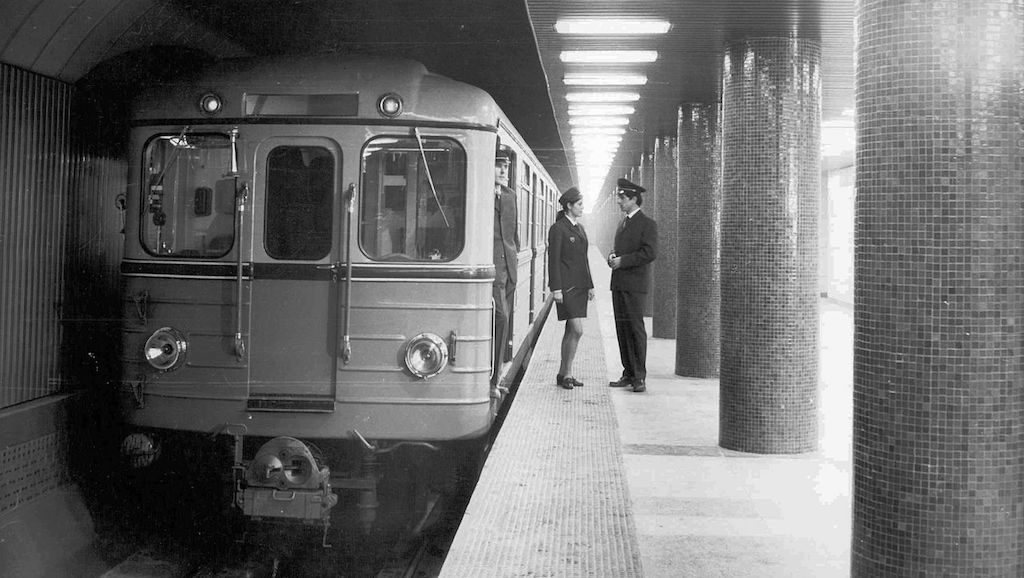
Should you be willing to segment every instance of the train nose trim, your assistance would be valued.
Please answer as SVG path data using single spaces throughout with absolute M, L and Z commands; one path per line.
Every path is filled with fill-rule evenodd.
M 271 412 L 297 412 L 320 413 L 333 413 L 335 406 L 335 401 L 333 397 L 311 396 L 261 396 L 259 397 L 250 397 L 247 401 L 246 409 L 250 411 Z

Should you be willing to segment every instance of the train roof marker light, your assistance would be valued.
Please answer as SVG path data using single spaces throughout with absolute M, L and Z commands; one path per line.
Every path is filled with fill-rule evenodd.
M 606 86 L 626 85 L 633 86 L 645 85 L 648 79 L 646 75 L 642 74 L 614 73 L 566 73 L 563 77 L 563 83 L 566 85 L 583 85 Z
M 638 92 L 629 92 L 571 92 L 566 94 L 566 101 L 573 103 L 607 103 L 630 102 L 639 102 L 640 96 Z
M 385 117 L 390 118 L 394 118 L 402 114 L 403 104 L 402 98 L 398 95 L 393 93 L 388 93 L 381 96 L 378 100 L 377 104 L 378 112 Z
M 649 63 L 655 62 L 658 58 L 658 52 L 653 50 L 572 50 L 560 52 L 560 60 L 565 63 L 592 64 L 616 64 Z
M 671 23 L 663 20 L 629 20 L 606 18 L 602 19 L 567 19 L 555 21 L 554 29 L 558 34 L 572 35 L 650 35 L 667 33 L 671 28 Z
M 211 92 L 207 92 L 202 95 L 198 101 L 198 105 L 202 113 L 206 115 L 214 115 L 220 112 L 223 106 L 223 101 L 221 97 L 215 93 Z

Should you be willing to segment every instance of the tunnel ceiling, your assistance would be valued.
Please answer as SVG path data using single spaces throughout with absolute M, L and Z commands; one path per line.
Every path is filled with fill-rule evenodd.
M 563 189 L 571 178 L 562 144 L 569 144 L 563 73 L 575 70 L 559 60 L 560 51 L 574 49 L 642 48 L 659 51 L 658 61 L 644 66 L 648 79 L 615 163 L 628 167 L 654 136 L 674 133 L 677 105 L 683 102 L 712 102 L 718 99 L 722 45 L 730 39 L 748 36 L 800 36 L 822 41 L 823 115 L 826 120 L 853 106 L 853 0 L 332 0 L 6 0 L 0 9 L 0 61 L 74 83 L 99 64 L 131 51 L 158 46 L 176 46 L 201 51 L 216 58 L 253 54 L 301 54 L 331 52 L 375 53 L 415 58 L 435 72 L 479 86 L 492 94 L 523 134 Z M 558 18 L 657 18 L 672 22 L 671 31 L 656 38 L 616 37 L 612 43 L 599 37 L 558 35 L 553 28 Z
M 569 176 L 547 93 L 547 87 L 524 2 L 503 0 L 370 0 L 82 0 L 75 2 L 52 0 L 6 0 L 0 7 L 0 61 L 72 83 L 86 76 L 94 67 L 119 55 L 151 47 L 175 46 L 202 51 L 215 57 L 342 52 L 382 54 L 418 59 L 434 72 L 486 89 L 506 112 L 562 188 L 568 186 Z M 160 60 L 148 59 L 149 65 Z
M 526 0 L 549 85 L 549 96 L 570 162 L 574 162 L 566 97 L 569 87 L 562 82 L 565 75 L 599 70 L 639 73 L 647 76 L 646 84 L 634 88 L 640 93 L 609 178 L 618 176 L 639 163 L 639 154 L 650 151 L 654 137 L 676 135 L 678 104 L 719 102 L 724 44 L 731 40 L 752 37 L 801 37 L 821 42 L 822 112 L 823 121 L 851 123 L 854 103 L 853 24 L 854 0 Z M 624 23 L 637 20 L 664 21 L 671 25 L 667 33 L 650 35 L 593 34 L 566 34 L 556 31 L 556 22 L 585 19 L 610 20 L 620 29 Z M 607 65 L 562 62 L 562 51 L 600 51 L 604 50 L 657 51 L 657 59 L 652 63 Z

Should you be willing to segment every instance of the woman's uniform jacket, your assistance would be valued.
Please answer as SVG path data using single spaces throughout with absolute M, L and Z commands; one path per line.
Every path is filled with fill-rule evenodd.
M 550 291 L 587 290 L 594 287 L 588 261 L 588 240 L 581 224 L 576 226 L 563 214 L 561 214 L 549 230 L 548 241 L 548 283 Z

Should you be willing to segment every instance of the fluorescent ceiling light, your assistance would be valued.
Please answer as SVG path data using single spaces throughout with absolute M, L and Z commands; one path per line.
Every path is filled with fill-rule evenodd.
M 576 145 L 590 145 L 594 144 L 601 145 L 613 144 L 617 146 L 622 140 L 622 136 L 594 135 L 586 135 L 582 136 L 572 136 L 572 142 Z
M 640 74 L 598 73 L 566 73 L 563 78 L 563 83 L 567 85 L 644 85 L 648 82 L 646 75 Z
M 581 146 L 600 145 L 602 146 L 613 145 L 617 146 L 622 140 L 622 136 L 607 136 L 599 135 L 597 136 L 573 136 L 572 139 L 573 144 L 577 147 Z
M 612 148 L 591 149 L 587 148 L 575 148 L 574 153 L 579 157 L 589 157 L 598 159 L 602 159 L 611 155 L 614 155 L 619 148 L 616 146 Z
M 568 109 L 568 114 L 572 116 L 613 115 L 632 115 L 635 111 L 635 107 L 627 105 L 597 104 L 586 104 L 584 105 L 570 105 Z
M 559 20 L 554 24 L 555 31 L 562 34 L 603 35 L 628 35 L 651 34 L 663 34 L 669 31 L 671 25 L 668 21 L 656 20 L 626 20 L 610 19 L 573 19 Z
M 568 102 L 589 103 L 631 102 L 637 102 L 640 97 L 639 93 L 633 92 L 572 92 L 565 95 Z
M 611 127 L 624 126 L 629 124 L 629 119 L 625 117 L 576 117 L 568 119 L 571 126 L 588 127 Z
M 611 165 L 615 157 L 615 152 L 599 155 L 586 155 L 576 154 L 574 158 L 577 165 L 578 164 L 604 168 Z
M 561 61 L 567 63 L 597 63 L 614 64 L 637 63 L 647 63 L 656 62 L 659 52 L 651 50 L 575 50 L 573 51 L 561 51 L 560 56 Z
M 623 127 L 574 127 L 570 131 L 573 136 L 584 135 L 623 135 L 627 130 Z
M 608 144 L 600 145 L 602 144 L 588 145 L 575 145 L 574 150 L 578 153 L 608 153 L 617 151 L 619 147 L 618 143 Z

